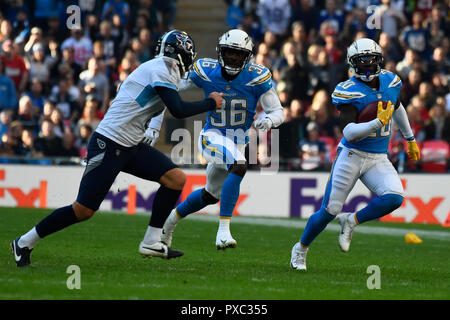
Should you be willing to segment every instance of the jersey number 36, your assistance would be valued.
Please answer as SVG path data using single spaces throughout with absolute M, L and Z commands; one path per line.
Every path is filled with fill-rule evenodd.
M 223 108 L 214 111 L 210 118 L 210 122 L 212 126 L 219 128 L 235 127 L 244 125 L 247 120 L 247 99 L 243 98 L 234 98 L 228 99 L 224 98 L 224 102 Z

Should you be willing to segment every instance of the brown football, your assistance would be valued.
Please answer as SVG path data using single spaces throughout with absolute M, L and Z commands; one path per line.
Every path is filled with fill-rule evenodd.
M 374 101 L 368 104 L 359 112 L 357 120 L 358 123 L 368 122 L 373 120 L 377 117 L 378 105 L 379 101 Z M 383 108 L 386 108 L 387 104 L 387 101 L 382 101 L 383 105 Z

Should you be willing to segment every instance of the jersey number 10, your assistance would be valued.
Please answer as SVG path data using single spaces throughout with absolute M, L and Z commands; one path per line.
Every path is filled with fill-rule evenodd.
M 248 107 L 247 99 L 243 98 L 234 98 L 228 99 L 224 98 L 223 107 L 220 109 L 213 111 L 213 113 L 210 117 L 210 122 L 212 126 L 219 128 L 235 127 L 244 125 L 247 120 L 247 105 Z

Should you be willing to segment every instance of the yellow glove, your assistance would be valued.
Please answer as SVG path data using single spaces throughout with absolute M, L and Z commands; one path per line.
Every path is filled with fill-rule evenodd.
M 420 151 L 418 146 L 415 140 L 411 140 L 413 141 L 408 141 L 408 149 L 407 153 L 409 158 L 414 161 L 416 161 L 420 159 Z
M 381 122 L 383 125 L 384 126 L 388 124 L 392 117 L 394 109 L 394 105 L 389 101 L 388 101 L 386 109 L 383 108 L 383 104 L 382 101 L 379 101 L 378 104 L 377 117 Z

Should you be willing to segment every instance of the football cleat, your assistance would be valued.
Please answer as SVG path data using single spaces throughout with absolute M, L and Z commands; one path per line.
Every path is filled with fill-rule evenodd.
M 216 238 L 216 248 L 219 250 L 224 250 L 227 248 L 235 248 L 237 244 L 236 240 L 233 238 L 229 232 L 218 232 Z
M 26 247 L 21 248 L 18 243 L 20 237 L 17 238 L 11 242 L 11 249 L 14 255 L 15 261 L 17 265 L 17 267 L 22 267 L 27 266 L 31 264 L 30 256 L 33 249 L 28 249 L 30 248 Z
M 338 238 L 339 245 L 342 251 L 344 252 L 348 252 L 349 250 L 352 237 L 356 223 L 350 219 L 349 220 L 351 213 L 344 213 L 346 214 L 341 214 L 339 217 L 339 222 L 341 226 L 341 232 Z
M 299 242 L 297 242 L 293 247 L 291 253 L 291 263 L 290 261 L 291 268 L 297 270 L 302 271 L 306 271 L 306 260 L 307 250 L 302 250 L 301 246 Z
M 145 258 L 158 257 L 165 259 L 167 259 L 176 258 L 181 256 L 184 254 L 182 251 L 170 249 L 164 242 L 160 241 L 161 242 L 156 242 L 152 244 L 147 244 L 143 242 L 140 243 L 138 252 Z
M 172 242 L 173 232 L 176 226 L 177 221 L 175 217 L 176 213 L 175 209 L 173 209 L 171 213 L 165 222 L 162 231 L 161 240 L 165 243 L 166 243 L 168 247 L 170 247 Z

